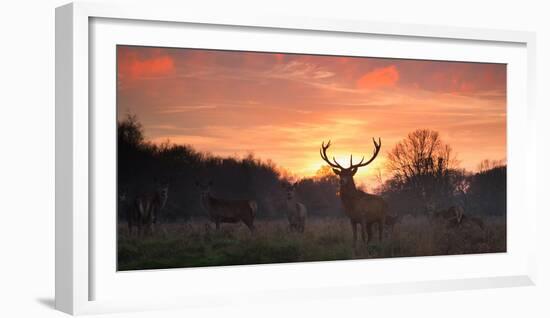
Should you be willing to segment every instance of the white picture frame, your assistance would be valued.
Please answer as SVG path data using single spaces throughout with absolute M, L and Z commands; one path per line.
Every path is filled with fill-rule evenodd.
M 535 153 L 535 107 L 534 102 L 535 34 L 528 32 L 489 30 L 360 21 L 294 18 L 283 16 L 214 15 L 210 12 L 195 12 L 184 4 L 174 7 L 151 8 L 143 5 L 118 6 L 114 3 L 107 4 L 73 3 L 56 9 L 56 306 L 58 310 L 73 314 L 79 314 L 235 303 L 244 300 L 262 302 L 315 299 L 425 291 L 435 291 L 532 285 L 535 281 L 536 254 L 535 247 L 536 211 L 534 193 L 522 190 L 536 186 L 536 166 L 522 164 Z M 112 249 L 107 245 L 116 243 L 109 234 L 103 239 L 94 237 L 94 229 L 105 223 L 90 212 L 99 204 L 113 204 L 107 199 L 95 202 L 98 183 L 114 194 L 115 184 L 100 183 L 110 179 L 97 174 L 99 150 L 104 158 L 111 158 L 115 148 L 98 148 L 97 142 L 108 138 L 112 120 L 109 116 L 109 107 L 100 112 L 92 106 L 103 97 L 110 106 L 109 85 L 114 83 L 114 74 L 109 80 L 108 65 L 112 65 L 112 54 L 102 49 L 118 43 L 127 44 L 177 46 L 184 42 L 171 43 L 172 36 L 183 26 L 193 26 L 198 33 L 205 26 L 212 34 L 205 38 L 203 33 L 188 37 L 205 39 L 201 47 L 219 48 L 220 44 L 215 42 L 219 30 L 234 28 L 236 38 L 242 32 L 270 32 L 279 36 L 295 37 L 297 33 L 335 40 L 343 36 L 348 41 L 361 41 L 354 37 L 371 37 L 383 42 L 395 38 L 396 46 L 390 45 L 386 54 L 380 47 L 376 56 L 391 57 L 391 50 L 399 50 L 399 41 L 409 41 L 410 51 L 394 57 L 431 58 L 425 49 L 414 50 L 416 40 L 438 46 L 456 46 L 456 50 L 445 55 L 448 59 L 509 62 L 514 73 L 509 82 L 508 131 L 509 192 L 514 194 L 507 203 L 511 211 L 522 210 L 525 217 L 515 217 L 513 212 L 509 220 L 509 251 L 503 255 L 479 255 L 380 260 L 371 260 L 252 266 L 240 266 L 215 268 L 118 273 L 112 266 Z M 269 50 L 276 42 L 254 41 L 256 46 L 238 41 L 234 49 Z M 359 281 L 343 277 L 333 278 L 326 275 L 336 267 L 350 273 L 365 273 Z M 136 37 L 131 31 L 139 25 L 146 29 L 152 25 L 156 28 L 155 43 L 150 36 Z M 313 40 L 310 47 L 299 51 L 332 53 L 330 46 L 316 46 Z M 168 288 L 163 295 L 156 287 L 179 281 L 185 282 L 185 288 Z M 155 291 L 140 298 L 131 292 L 144 285 Z M 98 126 L 107 127 L 105 135 L 98 134 Z M 107 162 L 104 171 L 112 171 L 114 165 Z M 429 266 L 442 267 L 442 271 L 426 270 Z M 216 282 L 223 282 L 222 286 L 210 293 Z M 292 279 L 283 284 L 281 278 L 289 275 Z M 491 264 L 502 264 L 498 269 L 491 270 Z M 105 78 L 105 89 L 98 81 Z M 383 274 L 368 275 L 368 270 Z M 412 273 L 416 275 L 407 279 L 404 275 Z M 476 50 L 476 46 L 484 46 L 484 50 Z M 356 51 L 360 57 L 366 51 Z

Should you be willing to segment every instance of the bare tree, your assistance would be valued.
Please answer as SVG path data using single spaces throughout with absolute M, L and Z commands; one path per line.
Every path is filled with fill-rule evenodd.
M 457 166 L 457 161 L 452 153 L 452 148 L 447 144 L 442 141 L 438 132 L 427 129 L 418 129 L 408 134 L 406 138 L 397 143 L 387 156 L 387 168 L 393 175 L 393 179 L 402 186 L 405 187 L 415 195 L 420 201 L 426 211 L 431 213 L 442 199 L 451 195 L 454 190 L 450 184 L 450 171 Z
M 448 144 L 443 143 L 438 132 L 426 129 L 420 129 L 413 132 L 409 133 L 407 137 L 395 145 L 395 146 L 388 154 L 388 167 L 395 176 L 402 178 L 407 181 L 421 175 L 429 174 L 434 175 L 439 174 L 455 166 L 457 162 L 451 155 L 452 149 Z

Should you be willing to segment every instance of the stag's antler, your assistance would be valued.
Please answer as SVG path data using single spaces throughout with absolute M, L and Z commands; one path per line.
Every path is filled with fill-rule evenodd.
M 324 141 L 322 142 L 322 146 L 320 150 L 320 154 L 322 159 L 330 165 L 331 167 L 343 170 L 345 170 L 345 168 L 340 165 L 335 159 L 333 156 L 333 159 L 334 163 L 331 162 L 328 158 L 326 152 L 329 147 L 330 147 L 331 143 L 331 141 L 329 140 L 325 147 Z
M 364 159 L 364 155 L 361 160 L 358 164 L 353 164 L 352 161 L 352 154 L 350 157 L 350 166 L 348 169 L 363 167 L 371 163 L 377 156 L 381 148 L 381 139 L 379 138 L 378 144 L 374 138 L 372 138 L 374 145 L 375 148 L 374 149 L 372 157 L 367 162 L 363 163 Z
M 373 137 L 374 149 L 373 154 L 371 158 L 367 162 L 363 162 L 365 158 L 363 156 L 360 162 L 356 164 L 353 164 L 353 155 L 350 155 L 350 166 L 347 168 L 342 167 L 335 159 L 335 157 L 332 158 L 333 162 L 330 161 L 326 153 L 331 144 L 330 139 L 326 146 L 323 141 L 320 151 L 321 158 L 326 162 L 332 167 L 342 170 L 346 170 L 357 169 L 366 166 L 372 162 L 377 156 L 381 148 L 381 141 L 380 137 L 378 143 Z

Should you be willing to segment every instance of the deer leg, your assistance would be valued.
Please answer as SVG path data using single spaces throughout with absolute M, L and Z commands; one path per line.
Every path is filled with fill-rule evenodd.
M 356 228 L 356 224 L 352 219 L 351 223 L 353 235 L 353 245 L 355 248 L 356 244 L 357 235 L 356 230 L 357 230 Z
M 388 229 L 388 233 L 387 238 L 393 238 L 393 230 L 394 224 L 390 224 Z
M 367 240 L 366 245 L 367 243 L 367 246 L 370 241 L 372 237 L 372 231 L 373 233 L 372 229 L 373 223 L 368 223 L 367 226 Z
M 216 230 L 219 230 L 220 228 L 220 223 L 217 219 L 215 222 L 216 226 Z
M 379 221 L 378 224 L 378 230 L 379 234 L 378 237 L 380 242 L 382 241 L 383 229 L 383 223 L 384 223 L 383 221 Z
M 148 221 L 145 226 L 146 235 L 149 236 L 152 234 L 152 225 L 151 221 Z
M 367 224 L 366 224 L 365 220 L 361 220 L 360 227 L 361 225 L 361 237 L 364 244 L 366 241 L 366 235 L 365 231 L 366 233 L 366 228 Z M 370 239 L 370 234 L 369 237 Z
M 243 221 L 247 227 L 248 227 L 252 234 L 253 232 L 254 234 L 255 228 L 253 224 L 253 221 L 249 220 L 243 220 Z
M 156 219 L 153 217 L 150 223 L 150 231 L 151 233 L 149 234 L 153 235 L 155 233 L 156 227 Z
M 254 219 L 254 217 L 252 217 L 250 221 L 251 229 L 252 227 L 252 232 L 255 232 Z

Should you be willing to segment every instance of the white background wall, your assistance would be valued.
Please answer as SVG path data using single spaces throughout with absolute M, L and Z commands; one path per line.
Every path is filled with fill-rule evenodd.
M 54 7 L 67 3 L 59 0 L 4 1 L 0 7 L 0 105 L 2 112 L 0 119 L 0 273 L 0 317 L 60 317 L 64 315 L 53 310 L 54 282 Z M 550 10 L 545 7 L 546 1 L 474 1 L 470 0 L 452 1 L 433 0 L 369 1 L 364 0 L 312 1 L 285 0 L 269 1 L 208 1 L 189 2 L 190 7 L 198 5 L 227 13 L 240 11 L 257 12 L 271 12 L 279 14 L 379 21 L 536 31 L 538 35 L 538 88 L 537 95 L 539 126 L 538 155 L 540 180 L 550 180 L 548 169 L 542 169 L 549 161 L 549 133 L 550 98 L 546 93 L 550 83 Z M 485 316 L 498 317 L 550 317 L 550 255 L 549 236 L 544 232 L 550 219 L 544 214 L 550 210 L 542 205 L 545 195 L 545 182 L 539 181 L 538 187 L 540 216 L 539 223 L 539 271 L 536 287 L 372 297 L 326 302 L 313 302 L 268 306 L 253 305 L 233 308 L 205 308 L 183 312 L 141 313 L 112 315 L 118 317 L 190 317 L 203 316 L 214 317 L 235 315 L 252 317 L 309 316 L 327 317 L 364 316 L 481 317 Z M 159 0 L 149 2 L 161 5 Z

